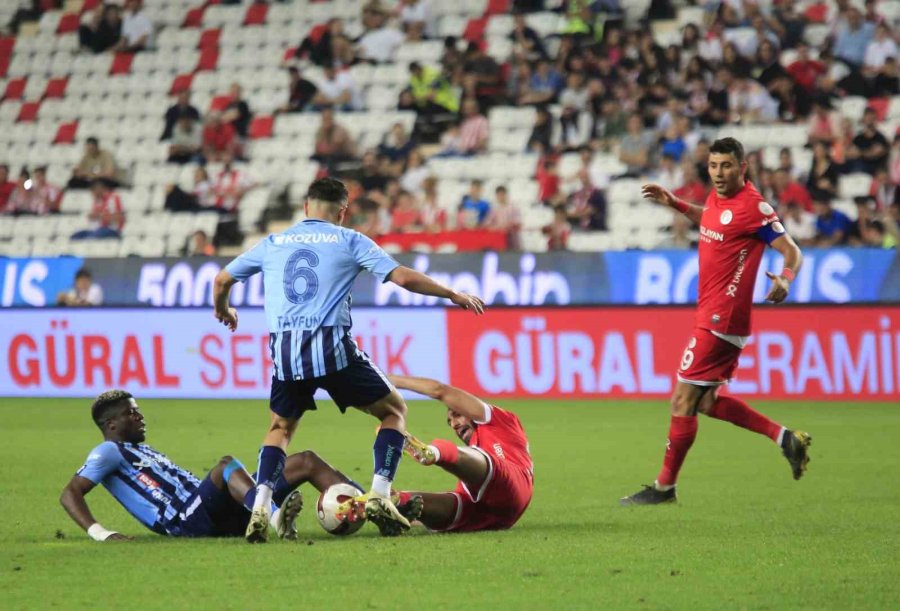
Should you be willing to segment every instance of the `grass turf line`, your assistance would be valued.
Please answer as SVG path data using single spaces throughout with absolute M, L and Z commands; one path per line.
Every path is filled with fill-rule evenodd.
M 616 499 L 653 480 L 662 457 L 668 420 L 665 402 L 503 401 L 501 405 L 517 412 L 528 430 L 536 466 L 536 492 L 531 507 L 513 531 L 464 535 L 430 535 L 420 530 L 400 539 L 382 540 L 371 526 L 344 540 L 321 531 L 311 510 L 316 492 L 305 486 L 307 506 L 299 520 L 301 542 L 248 546 L 241 540 L 174 540 L 153 535 L 132 519 L 99 487 L 87 497 L 94 514 L 106 526 L 138 537 L 134 542 L 103 545 L 88 540 L 56 502 L 62 487 L 101 437 L 89 417 L 89 401 L 4 399 L 0 408 L 0 595 L 3 609 L 137 606 L 148 608 L 246 608 L 350 605 L 384 609 L 412 605 L 431 608 L 722 608 L 888 608 L 900 602 L 900 523 L 897 519 L 900 491 L 895 484 L 900 451 L 896 441 L 900 409 L 884 404 L 759 403 L 756 407 L 787 425 L 809 430 L 814 438 L 810 473 L 800 482 L 792 481 L 787 463 L 769 439 L 705 418 L 682 475 L 679 506 L 620 509 Z M 140 401 L 148 424 L 148 442 L 200 476 L 223 454 L 237 455 L 251 470 L 268 417 L 264 401 L 144 401 Z M 310 448 L 363 485 L 370 482 L 373 420 L 359 413 L 340 414 L 328 403 L 303 419 L 292 450 Z M 423 439 L 453 436 L 444 421 L 445 413 L 436 403 L 412 402 L 409 429 Z M 406 458 L 397 477 L 400 488 L 450 489 L 455 481 L 438 469 L 421 467 Z

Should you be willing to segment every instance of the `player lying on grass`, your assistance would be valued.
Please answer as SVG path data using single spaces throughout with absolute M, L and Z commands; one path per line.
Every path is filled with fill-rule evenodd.
M 91 451 L 85 463 L 63 490 L 60 502 L 74 521 L 98 541 L 132 539 L 117 532 L 106 529 L 94 518 L 84 498 L 97 484 L 102 484 L 129 513 L 146 527 L 159 534 L 180 537 L 242 537 L 249 521 L 256 490 L 254 480 L 237 459 L 226 455 L 216 463 L 202 481 L 158 451 L 145 443 L 145 421 L 136 401 L 130 393 L 120 390 L 111 390 L 101 394 L 92 405 L 92 418 L 103 433 L 104 441 Z M 351 482 L 311 451 L 287 456 L 282 474 L 273 491 L 273 512 L 271 523 L 281 539 L 294 540 L 297 535 L 295 520 L 302 507 L 302 496 L 297 487 L 308 481 L 321 490 L 339 481 Z
M 794 479 L 800 479 L 809 462 L 808 451 L 812 439 L 806 432 L 789 430 L 756 411 L 739 398 L 718 393 L 720 386 L 726 384 L 736 370 L 741 352 L 751 336 L 751 313 L 754 287 L 761 258 L 767 244 L 784 256 L 784 266 L 780 275 L 766 272 L 772 284 L 765 300 L 777 304 L 784 301 L 802 261 L 801 251 L 785 230 L 773 208 L 745 177 L 747 166 L 742 145 L 732 137 L 714 141 L 710 149 L 708 168 L 714 187 L 703 207 L 681 201 L 664 188 L 652 184 L 643 186 L 643 197 L 665 204 L 684 215 L 700 227 L 698 299 L 695 327 L 683 353 L 677 375 L 678 381 L 672 397 L 670 429 L 662 469 L 653 485 L 620 500 L 623 505 L 642 505 L 674 502 L 677 476 L 697 433 L 699 412 L 766 436 L 778 445 L 790 464 Z
M 459 479 L 455 491 L 441 493 L 419 492 L 401 492 L 398 508 L 412 514 L 407 508 L 409 503 L 417 504 L 420 496 L 423 502 L 418 519 L 431 530 L 463 532 L 508 529 L 518 521 L 530 503 L 533 492 L 533 465 L 524 428 L 515 414 L 486 403 L 464 390 L 426 378 L 399 376 L 388 376 L 397 388 L 410 390 L 442 402 L 447 408 L 447 423 L 467 446 L 462 448 L 449 440 L 438 439 L 427 445 L 407 434 L 406 451 L 421 464 L 438 466 Z

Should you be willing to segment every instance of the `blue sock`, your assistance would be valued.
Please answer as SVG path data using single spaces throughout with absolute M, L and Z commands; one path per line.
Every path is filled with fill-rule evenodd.
M 290 486 L 284 477 L 282 475 L 275 483 L 273 490 L 272 502 L 279 506 L 280 506 L 291 492 L 294 490 L 294 487 Z
M 247 510 L 252 511 L 253 509 L 257 493 L 257 488 L 251 488 L 245 495 L 243 501 L 243 505 Z M 278 508 L 279 504 L 277 504 L 273 501 L 271 504 L 271 510 L 273 514 Z
M 281 477 L 283 470 L 286 456 L 284 451 L 281 448 L 273 446 L 262 446 L 259 455 L 259 460 L 257 472 L 257 485 L 265 485 L 274 490 L 275 484 Z
M 374 461 L 373 490 L 382 496 L 389 496 L 391 483 L 395 477 L 402 454 L 404 439 L 402 432 L 392 429 L 381 428 L 377 434 L 373 449 Z

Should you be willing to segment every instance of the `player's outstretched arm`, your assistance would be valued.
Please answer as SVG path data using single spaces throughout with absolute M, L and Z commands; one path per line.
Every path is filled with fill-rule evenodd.
M 647 184 L 642 186 L 642 196 L 646 199 L 654 200 L 667 206 L 685 215 L 693 222 L 699 226 L 701 219 L 704 208 L 690 203 L 680 199 L 666 189 L 656 184 Z
M 60 497 L 60 503 L 72 519 L 93 538 L 100 541 L 109 540 L 131 540 L 132 538 L 113 531 L 109 531 L 103 528 L 93 516 L 84 498 L 95 486 L 93 481 L 75 474 L 64 489 Z
M 454 304 L 466 310 L 472 311 L 477 315 L 483 314 L 485 307 L 484 302 L 477 296 L 457 292 L 437 282 L 428 276 L 405 266 L 401 265 L 392 270 L 388 276 L 388 280 L 400 286 L 409 291 L 419 294 L 449 299 Z
M 420 377 L 388 375 L 389 380 L 398 388 L 412 391 L 442 402 L 450 409 L 458 414 L 479 422 L 485 421 L 486 417 L 485 403 L 473 395 L 461 389 L 429 378 Z
M 766 275 L 773 282 L 765 300 L 777 304 L 785 300 L 789 293 L 789 288 L 802 264 L 802 251 L 788 234 L 784 232 L 782 236 L 772 241 L 770 245 L 782 255 L 784 259 L 783 271 L 779 276 L 767 271 Z
M 237 329 L 238 320 L 236 310 L 229 306 L 229 302 L 231 289 L 237 281 L 226 269 L 222 269 L 216 276 L 213 289 L 214 315 L 218 321 L 227 327 L 233 332 Z

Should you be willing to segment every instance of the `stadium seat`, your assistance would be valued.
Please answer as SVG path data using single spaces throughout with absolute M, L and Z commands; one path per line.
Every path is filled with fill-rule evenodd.
M 71 144 L 75 142 L 75 140 L 78 128 L 78 120 L 59 124 L 57 131 L 53 139 L 53 144 Z
M 2 100 L 23 100 L 27 83 L 28 76 L 11 79 L 7 82 L 5 90 L 2 97 Z
M 222 30 L 218 28 L 210 28 L 203 31 L 201 34 L 197 45 L 199 49 L 204 49 L 213 47 L 219 48 L 221 34 Z
M 32 122 L 36 121 L 39 113 L 41 102 L 39 101 L 30 101 L 22 104 L 16 121 L 23 122 Z
M 247 10 L 243 22 L 244 26 L 264 25 L 266 22 L 266 18 L 268 10 L 268 4 L 264 3 L 252 3 Z
M 872 175 L 859 172 L 850 174 L 842 175 L 839 180 L 838 190 L 842 199 L 851 199 L 858 197 L 869 195 L 872 181 Z
M 115 75 L 126 74 L 131 71 L 131 67 L 135 57 L 135 54 L 121 52 L 115 54 L 109 70 L 109 75 Z
M 274 122 L 273 116 L 269 115 L 255 115 L 252 120 L 249 129 L 249 137 L 252 139 L 265 139 L 272 138 Z
M 50 79 L 47 83 L 43 96 L 45 99 L 50 98 L 65 98 L 66 90 L 68 83 L 68 77 L 58 77 Z
M 61 35 L 74 32 L 77 32 L 81 23 L 79 14 L 75 13 L 66 13 L 61 15 L 55 32 L 57 35 Z
M 198 7 L 189 10 L 185 15 L 185 17 L 182 23 L 182 27 L 187 28 L 200 28 L 203 24 L 206 5 Z
M 219 50 L 214 47 L 208 47 L 203 49 L 202 49 L 197 63 L 195 69 L 196 72 L 205 71 L 215 71 L 217 67 L 219 56 Z

